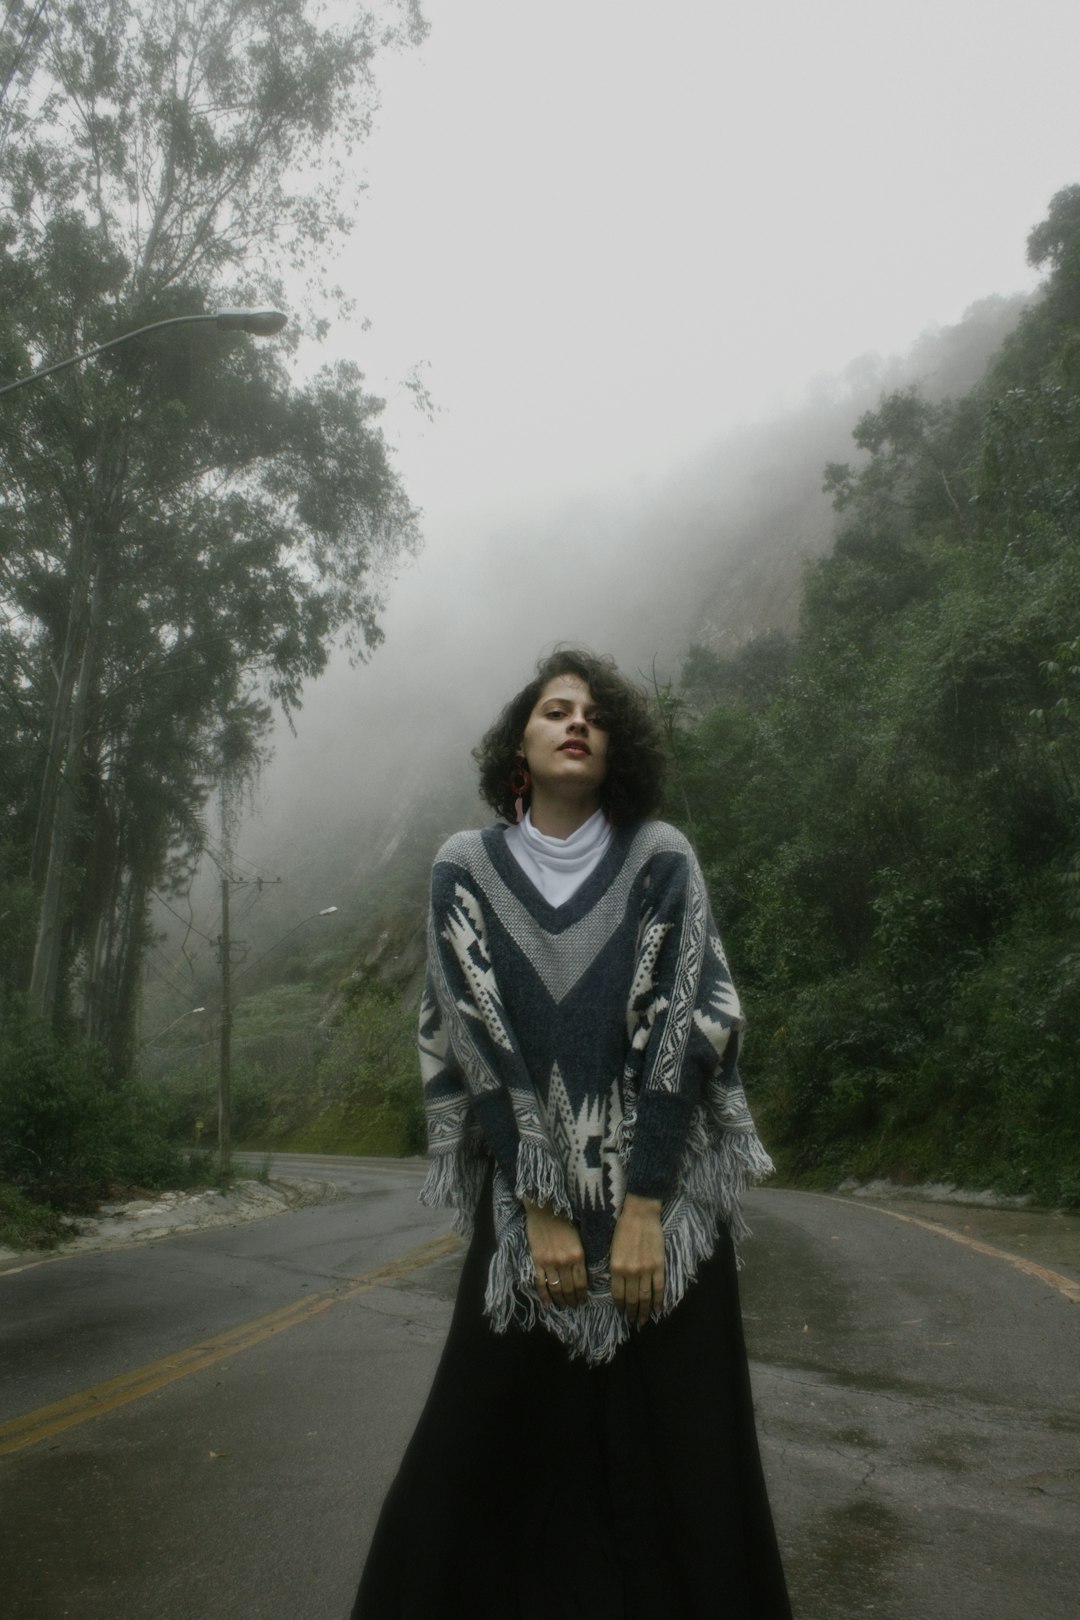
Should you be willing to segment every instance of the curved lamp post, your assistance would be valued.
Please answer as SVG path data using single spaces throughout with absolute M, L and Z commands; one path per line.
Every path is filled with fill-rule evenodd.
M 278 310 L 249 310 L 228 308 L 216 312 L 172 317 L 147 324 L 87 350 L 0 386 L 0 396 L 31 384 L 90 359 L 116 346 L 165 328 L 197 323 L 214 325 L 221 331 L 241 331 L 256 336 L 271 336 L 281 331 L 287 323 L 288 315 Z
M 140 1053 L 159 1040 L 173 1028 L 186 1019 L 194 1015 L 203 1014 L 207 1011 L 204 1005 L 190 1009 L 176 1018 L 148 1040 L 141 1043 L 138 1049 Z

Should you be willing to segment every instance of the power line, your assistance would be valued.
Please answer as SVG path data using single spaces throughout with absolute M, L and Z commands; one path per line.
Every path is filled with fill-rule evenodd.
M 283 880 L 280 876 L 266 876 L 255 863 L 233 852 L 228 852 L 216 847 L 207 840 L 202 844 L 203 851 L 209 858 L 222 876 L 228 876 L 231 884 L 236 887 L 254 884 L 269 886 L 280 884 Z M 254 875 L 249 878 L 237 878 L 232 876 L 232 870 L 238 865 L 247 867 Z
M 0 105 L 4 101 L 11 84 L 22 63 L 31 39 L 41 15 L 45 11 L 46 0 L 37 0 L 13 56 L 8 71 L 0 88 Z M 15 5 L 12 0 L 5 23 L 5 31 L 14 13 Z
M 172 965 L 168 963 L 168 971 L 163 971 L 162 967 L 150 959 L 146 959 L 146 969 L 155 977 L 171 992 L 186 999 L 190 999 L 195 994 L 193 985 L 184 985 L 178 980 L 172 977 Z
M 217 945 L 217 940 L 198 929 L 190 919 L 184 917 L 173 907 L 156 891 L 151 889 L 150 894 L 173 916 L 184 925 L 188 934 L 194 934 L 210 945 Z

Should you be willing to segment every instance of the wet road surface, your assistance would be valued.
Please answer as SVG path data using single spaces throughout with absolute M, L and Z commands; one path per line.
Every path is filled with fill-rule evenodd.
M 757 1193 L 751 1201 L 756 1236 L 748 1251 L 743 1293 L 761 1431 L 797 1616 L 804 1620 L 925 1616 L 943 1620 L 1075 1620 L 1080 1582 L 1080 1267 L 1045 1268 L 1039 1229 L 1079 1262 L 1075 1231 L 1047 1217 L 1027 1217 L 1028 1241 L 1012 1250 L 1050 1276 L 1036 1275 L 984 1250 L 1019 1232 L 1016 1216 L 949 1211 L 948 1227 L 966 1240 L 959 1244 L 921 1224 L 944 1213 L 911 1205 L 902 1221 L 890 1213 L 805 1193 Z
M 423 1401 L 447 1324 L 461 1254 L 441 1241 L 448 1223 L 415 1204 L 419 1167 L 310 1159 L 293 1163 L 343 1182 L 348 1197 L 229 1231 L 210 1231 L 110 1253 L 76 1255 L 0 1277 L 0 1615 L 10 1620 L 344 1620 L 381 1498 Z M 761 1190 L 748 1201 L 756 1238 L 746 1246 L 742 1290 L 763 1451 L 797 1620 L 1075 1620 L 1080 1579 L 1080 1224 L 1068 1218 L 895 1204 L 885 1208 L 805 1193 Z

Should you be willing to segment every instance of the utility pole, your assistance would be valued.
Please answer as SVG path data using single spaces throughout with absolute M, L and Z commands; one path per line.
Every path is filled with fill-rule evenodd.
M 230 930 L 230 888 L 243 886 L 249 880 L 233 879 L 223 871 L 221 881 L 221 931 L 219 939 L 222 979 L 218 1113 L 219 1168 L 223 1177 L 231 1174 L 231 1046 L 233 1014 L 231 959 L 232 944 Z M 329 917 L 338 913 L 337 905 L 330 905 L 297 924 L 252 962 L 241 968 L 238 977 L 252 968 L 293 933 L 318 917 Z M 261 889 L 267 881 L 276 885 L 282 881 L 280 877 L 270 880 L 260 878 L 254 880 Z
M 222 873 L 222 929 L 220 939 L 222 978 L 222 1008 L 221 1012 L 218 1117 L 219 1168 L 223 1177 L 231 1174 L 231 1043 L 232 1021 L 231 980 L 231 953 L 229 903 L 230 877 Z

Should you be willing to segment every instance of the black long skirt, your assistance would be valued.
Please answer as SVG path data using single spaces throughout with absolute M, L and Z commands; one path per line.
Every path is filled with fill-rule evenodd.
M 496 1335 L 483 1317 L 483 1298 L 494 1241 L 489 1196 L 484 1196 L 464 1268 L 450 1331 L 430 1395 L 380 1515 L 351 1620 L 790 1620 L 791 1613 L 759 1458 L 732 1247 L 725 1231 L 680 1306 L 665 1320 L 634 1331 L 611 1362 L 594 1368 L 571 1358 L 543 1327 Z

